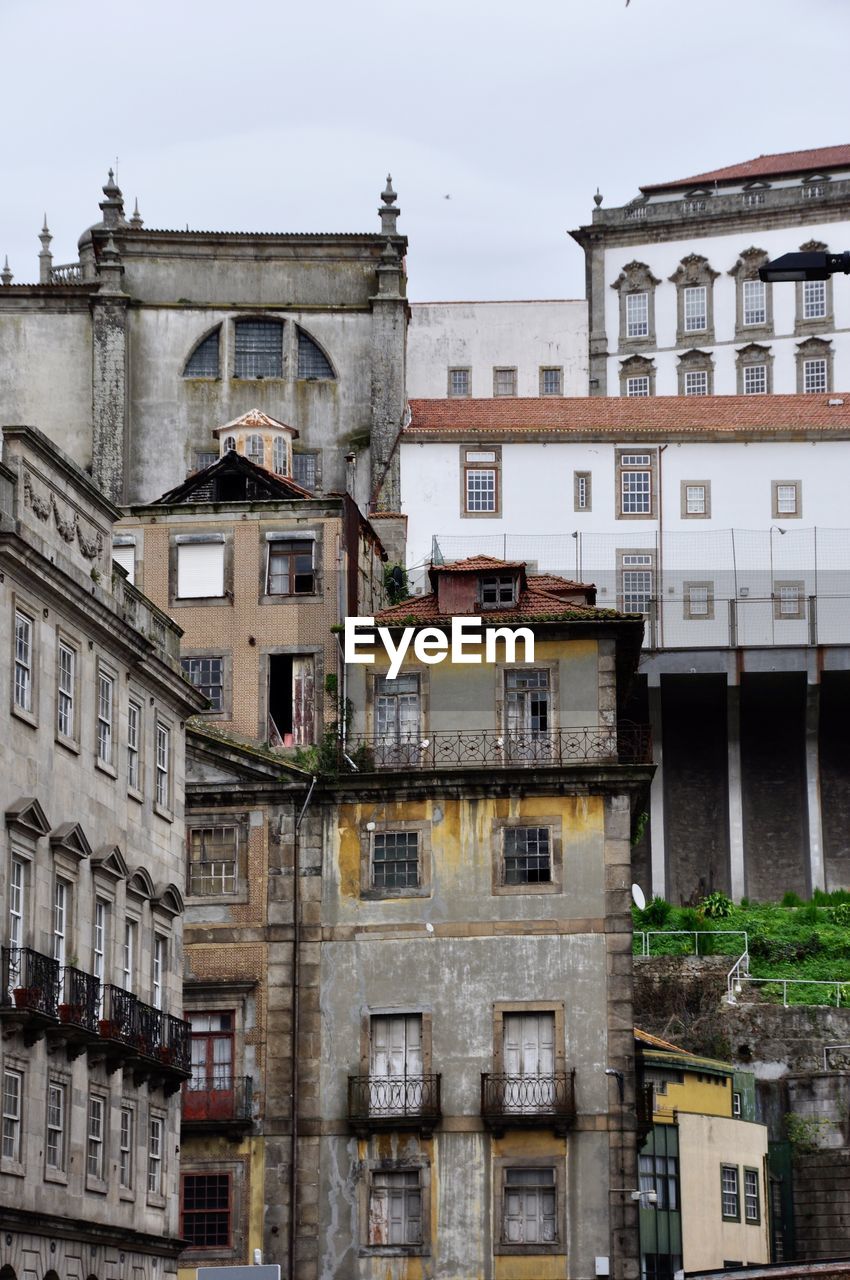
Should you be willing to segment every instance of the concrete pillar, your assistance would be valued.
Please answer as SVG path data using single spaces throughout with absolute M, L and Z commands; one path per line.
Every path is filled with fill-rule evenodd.
M 826 888 L 819 762 L 819 733 L 820 683 L 808 683 L 806 703 L 805 750 L 809 866 L 810 891 Z
M 666 896 L 666 854 L 664 808 L 663 741 L 663 732 L 660 675 L 649 676 L 650 682 L 654 679 L 656 683 L 650 683 L 648 689 L 649 713 L 653 744 L 653 758 L 656 768 L 651 786 L 650 799 L 651 841 L 651 874 L 652 882 L 649 896 Z
M 727 686 L 727 751 L 730 876 L 730 895 L 736 901 L 746 895 L 743 823 L 742 779 L 740 733 L 740 684 L 729 682 Z

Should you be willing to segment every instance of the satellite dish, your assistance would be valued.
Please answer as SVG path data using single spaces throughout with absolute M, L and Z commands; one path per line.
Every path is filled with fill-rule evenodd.
M 634 904 L 638 907 L 639 910 L 643 910 L 646 905 L 646 899 L 643 891 L 637 883 L 633 883 L 631 889 L 631 893 Z

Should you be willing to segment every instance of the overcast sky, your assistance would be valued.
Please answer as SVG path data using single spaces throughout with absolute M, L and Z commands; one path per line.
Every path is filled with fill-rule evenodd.
M 0 0 L 0 246 L 19 282 L 37 279 L 38 229 L 47 210 L 55 262 L 75 261 L 77 235 L 100 216 L 97 206 L 107 169 L 113 162 L 130 211 L 136 195 L 147 226 L 222 230 L 377 231 L 377 198 L 390 169 L 402 211 L 399 226 L 409 237 L 410 296 L 415 300 L 584 296 L 583 255 L 565 232 L 589 220 L 597 185 L 610 205 L 636 196 L 639 184 L 681 177 L 766 153 L 850 142 L 850 0 L 630 0 L 456 0 L 151 0 L 119 7 L 75 0 Z

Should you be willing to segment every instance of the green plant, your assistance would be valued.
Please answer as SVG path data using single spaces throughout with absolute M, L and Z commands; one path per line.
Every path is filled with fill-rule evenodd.
M 687 931 L 697 931 L 703 928 L 704 920 L 704 915 L 700 909 L 691 907 L 685 907 L 680 910 L 678 914 L 678 928 Z
M 780 905 L 785 908 L 798 907 L 802 905 L 802 901 L 798 895 L 794 892 L 790 891 L 783 895 Z
M 714 919 L 728 919 L 732 912 L 733 904 L 730 898 L 720 891 L 714 891 L 702 899 L 700 906 L 706 918 Z
M 831 1127 L 832 1123 L 828 1118 L 809 1115 L 800 1115 L 796 1113 L 785 1113 L 784 1122 L 787 1136 L 796 1152 L 803 1153 L 813 1152 L 819 1148 L 821 1138 Z
M 850 926 L 850 903 L 842 902 L 828 908 L 827 913 L 827 917 L 830 922 L 840 927 L 846 927 Z
M 655 896 L 642 912 L 642 921 L 646 926 L 663 927 L 668 921 L 672 912 L 671 904 L 659 896 Z
M 331 696 L 336 696 L 338 692 L 338 676 L 334 673 L 328 673 L 325 677 L 325 692 Z
M 813 901 L 799 907 L 797 914 L 797 920 L 798 924 L 810 924 L 814 925 L 820 922 L 821 916 L 820 911 L 816 903 Z
M 634 828 L 630 843 L 633 847 L 638 845 L 643 838 L 648 824 L 650 815 L 648 811 L 644 810 L 637 815 L 634 821 Z
M 409 598 L 409 587 L 407 570 L 401 565 L 386 565 L 384 572 L 384 583 L 389 603 L 393 605 Z

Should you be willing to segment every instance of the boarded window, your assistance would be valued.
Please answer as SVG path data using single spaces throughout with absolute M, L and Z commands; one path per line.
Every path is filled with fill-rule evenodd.
M 558 1240 L 556 1207 L 557 1201 L 554 1168 L 505 1168 L 504 1180 L 502 1238 L 504 1243 L 515 1244 L 553 1244 Z

